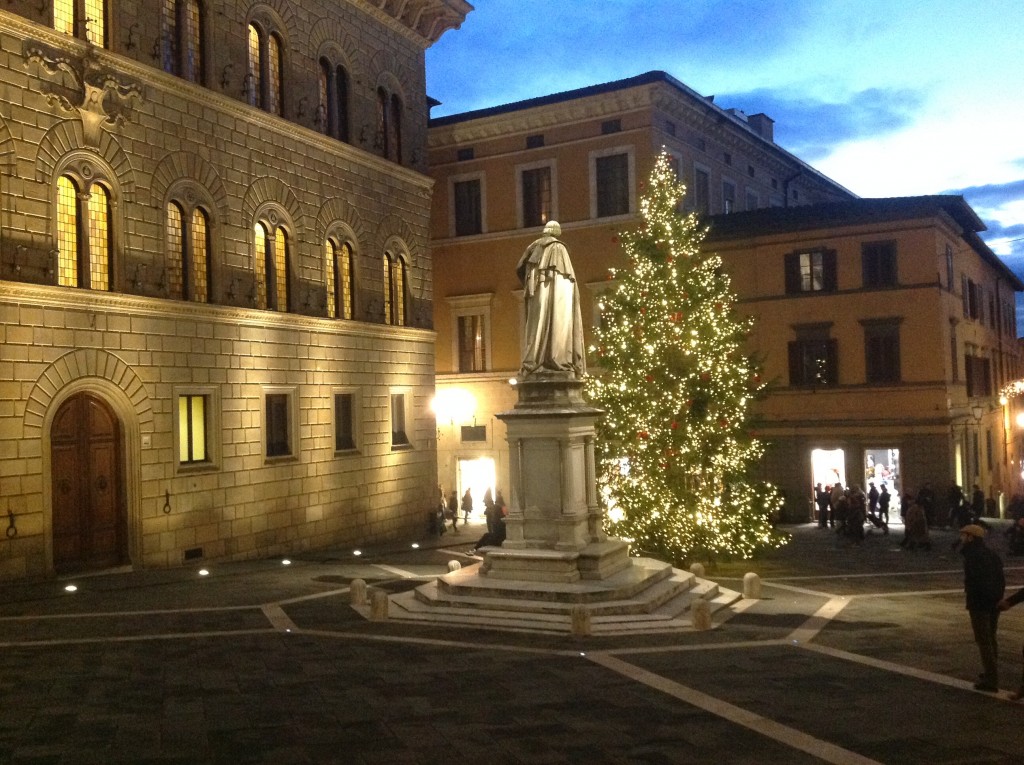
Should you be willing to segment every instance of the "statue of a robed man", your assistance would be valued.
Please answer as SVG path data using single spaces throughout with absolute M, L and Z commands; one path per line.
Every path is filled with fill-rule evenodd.
M 542 236 L 530 244 L 517 265 L 517 274 L 524 288 L 525 328 L 520 376 L 523 380 L 533 375 L 553 373 L 580 378 L 585 374 L 585 361 L 583 328 L 577 282 L 565 245 L 557 238 L 561 233 L 560 224 L 550 220 L 544 227 Z

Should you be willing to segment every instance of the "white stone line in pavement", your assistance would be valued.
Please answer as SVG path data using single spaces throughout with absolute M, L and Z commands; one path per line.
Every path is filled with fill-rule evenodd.
M 782 744 L 809 754 L 833 765 L 882 765 L 881 763 L 767 718 L 665 678 L 602 652 L 588 654 L 587 659 L 623 676 L 657 690 L 728 721 L 739 725 Z
M 370 564 L 375 568 L 376 568 L 403 578 L 423 578 L 423 575 L 418 574 L 386 564 L 376 564 Z
M 279 605 L 285 605 L 297 603 L 329 597 L 345 595 L 350 591 L 350 587 L 345 587 L 339 589 L 309 594 L 275 601 Z
M 363 641 L 420 645 L 447 648 L 489 650 L 551 656 L 580 656 L 585 654 L 581 650 L 538 648 L 515 645 L 468 642 L 464 641 L 393 635 L 383 635 L 367 633 L 356 633 L 319 629 L 298 629 L 298 634 Z
M 603 649 L 599 652 L 611 656 L 622 656 L 657 653 L 700 652 L 720 650 L 730 650 L 785 646 L 792 645 L 790 640 L 779 638 L 761 640 L 739 641 L 720 643 L 700 643 L 681 645 L 665 645 L 642 647 L 630 647 Z
M 802 644 L 813 640 L 820 632 L 851 600 L 846 597 L 836 597 L 831 599 L 821 607 L 799 627 L 791 633 L 787 638 L 790 642 Z
M 805 588 L 782 584 L 776 581 L 762 581 L 762 588 L 773 588 L 794 593 L 827 598 L 835 596 L 833 594 L 825 591 Z
M 891 592 L 867 593 L 847 596 L 851 599 L 863 599 L 899 597 L 917 597 L 941 595 L 963 595 L 964 591 L 962 587 L 956 589 L 934 590 L 927 590 L 900 592 Z
M 0 642 L 0 649 L 35 647 L 51 647 L 65 645 L 72 645 L 110 643 L 124 643 L 159 640 L 173 640 L 215 637 L 236 637 L 242 635 L 269 635 L 278 634 L 277 630 L 270 628 L 258 628 L 260 629 L 221 630 L 202 632 L 171 633 L 124 636 L 113 636 L 82 638 L 65 638 L 45 640 L 7 641 Z
M 145 616 L 219 612 L 249 610 L 258 610 L 261 605 L 255 604 L 251 605 L 227 606 L 142 610 L 136 611 L 91 612 L 60 614 L 45 614 L 23 615 L 0 616 L 0 622 L 59 620 L 69 620 L 85 618 L 101 618 Z
M 962 690 L 974 692 L 972 682 L 900 664 L 817 644 L 803 644 L 801 648 L 836 658 L 929 682 Z M 993 695 L 984 694 L 988 697 L 1010 702 L 1008 694 L 1001 692 Z
M 297 631 L 298 628 L 278 603 L 269 603 L 263 605 L 261 609 L 263 613 L 274 628 L 280 631 L 290 632 Z

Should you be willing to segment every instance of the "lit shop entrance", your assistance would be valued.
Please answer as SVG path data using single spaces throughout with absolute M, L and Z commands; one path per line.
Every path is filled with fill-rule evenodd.
M 900 473 L 900 449 L 882 446 L 865 449 L 862 454 L 862 471 L 847 478 L 846 467 L 846 449 L 815 449 L 811 451 L 812 485 L 821 484 L 823 488 L 832 486 L 838 481 L 847 488 L 856 483 L 866 494 L 872 482 L 879 491 L 884 483 L 892 497 L 890 508 L 895 509 L 899 507 L 899 497 L 903 488 Z M 898 513 L 891 513 L 890 518 L 898 517 Z
M 473 513 L 471 517 L 475 521 L 482 521 L 484 506 L 483 501 L 485 493 L 490 489 L 493 497 L 495 493 L 495 460 L 490 457 L 480 457 L 469 459 L 459 458 L 458 463 L 458 489 L 460 500 L 460 518 L 462 513 L 461 504 L 461 498 L 469 488 L 473 499 Z

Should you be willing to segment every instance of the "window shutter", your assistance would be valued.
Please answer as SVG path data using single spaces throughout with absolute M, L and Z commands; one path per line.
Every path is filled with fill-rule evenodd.
M 799 253 L 788 253 L 785 257 L 785 290 L 787 294 L 800 293 Z
M 789 382 L 790 386 L 800 385 L 804 383 L 802 372 L 802 344 L 799 342 L 789 342 L 788 347 L 789 375 Z
M 836 338 L 831 338 L 826 341 L 826 358 L 827 362 L 826 367 L 827 380 L 828 384 L 833 385 L 838 384 L 838 342 Z
M 837 259 L 835 250 L 822 251 L 823 285 L 824 291 L 832 292 L 837 290 Z

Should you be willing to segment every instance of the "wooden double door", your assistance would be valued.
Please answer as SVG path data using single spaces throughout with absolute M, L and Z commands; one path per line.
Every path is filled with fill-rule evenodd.
M 62 404 L 54 418 L 51 430 L 52 502 L 52 543 L 54 566 L 57 573 L 69 573 L 107 568 L 125 563 L 127 559 L 127 529 L 122 462 L 122 428 L 115 414 L 103 400 L 89 393 L 79 393 Z

